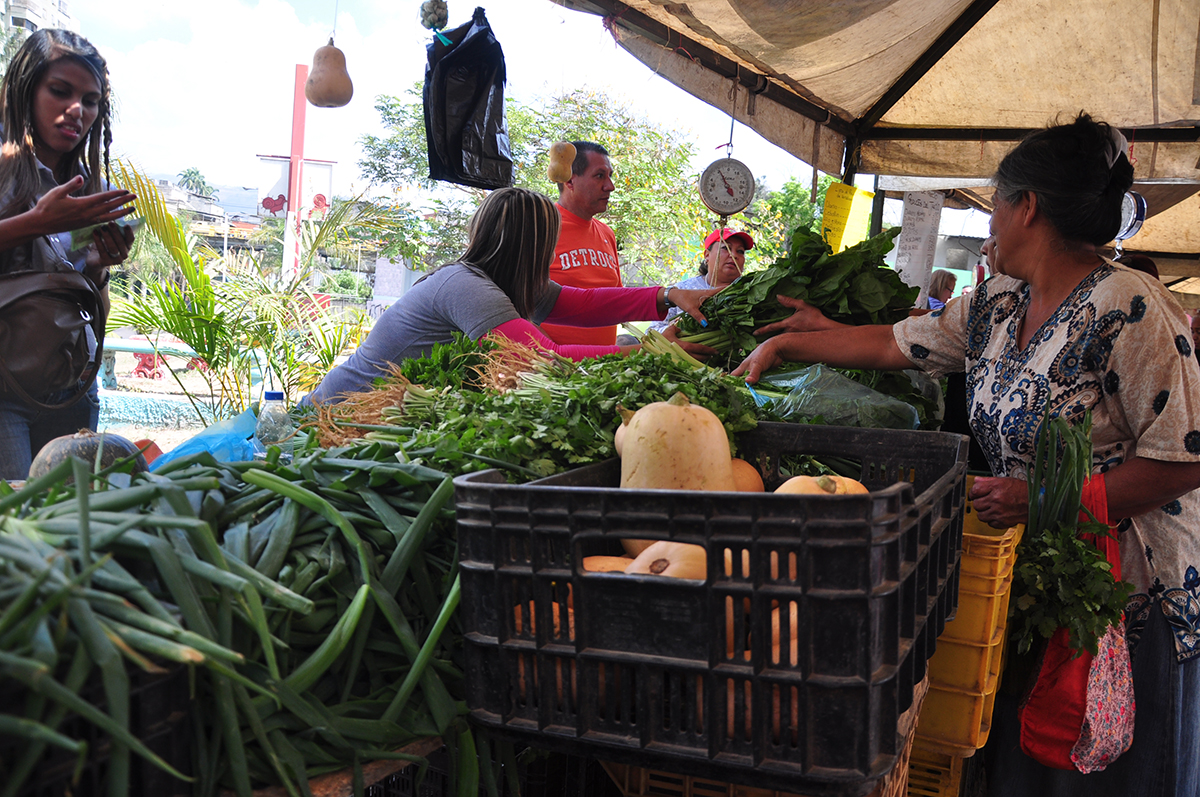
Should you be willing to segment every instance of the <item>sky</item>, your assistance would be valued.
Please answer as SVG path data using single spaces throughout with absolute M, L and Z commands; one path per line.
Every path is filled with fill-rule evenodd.
M 264 173 L 257 156 L 289 154 L 296 65 L 311 66 L 312 53 L 332 36 L 345 55 L 355 91 L 351 104 L 334 110 L 306 106 L 305 157 L 334 161 L 334 194 L 351 196 L 367 188 L 357 168 L 361 135 L 384 133 L 374 101 L 381 94 L 401 95 L 423 79 L 430 32 L 419 25 L 419 0 L 71 0 L 70 11 L 80 24 L 80 31 L 108 59 L 115 98 L 113 151 L 154 176 L 173 176 L 190 167 L 198 168 L 211 186 L 258 186 Z M 695 171 L 724 154 L 720 147 L 730 139 L 730 116 L 681 91 L 617 47 L 598 17 L 564 8 L 547 0 L 493 0 L 483 7 L 505 54 L 508 79 L 506 94 L 527 103 L 582 87 L 598 89 L 625 101 L 650 120 L 682 134 L 695 145 Z M 739 124 L 734 128 L 732 156 L 743 161 L 772 188 L 779 188 L 789 177 L 812 180 L 811 167 Z M 450 28 L 467 22 L 476 5 L 449 0 Z

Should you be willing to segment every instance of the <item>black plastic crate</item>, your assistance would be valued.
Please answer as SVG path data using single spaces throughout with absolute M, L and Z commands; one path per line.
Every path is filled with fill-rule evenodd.
M 518 764 L 518 777 L 522 797 L 622 797 L 621 793 L 605 772 L 600 762 L 582 757 L 542 752 L 529 761 Z M 444 749 L 428 756 L 429 763 L 423 778 L 418 782 L 418 767 L 411 765 L 366 790 L 367 797 L 453 797 L 450 787 L 449 761 Z M 501 777 L 497 784 L 501 797 L 515 797 L 509 788 L 507 777 Z M 478 797 L 487 797 L 487 791 L 481 785 Z
M 494 470 L 456 479 L 468 701 L 474 720 L 526 744 L 785 791 L 864 793 L 892 767 L 905 742 L 896 735 L 898 717 L 909 705 L 943 626 L 956 608 L 967 446 L 960 434 L 763 423 L 739 438 L 739 454 L 760 468 L 769 490 L 781 483 L 780 461 L 791 455 L 835 456 L 860 462 L 869 495 L 820 496 L 620 489 L 616 460 L 523 485 L 510 485 Z M 575 565 L 585 556 L 618 553 L 622 537 L 678 540 L 707 548 L 710 576 L 705 582 L 584 572 Z M 766 644 L 776 606 L 781 616 L 798 615 L 794 644 L 789 623 L 779 623 L 779 660 Z
M 165 674 L 148 673 L 138 669 L 130 669 L 130 732 L 150 749 L 183 774 L 192 772 L 191 752 L 192 724 L 189 720 L 190 690 L 188 667 L 172 664 Z M 108 794 L 107 779 L 111 741 L 108 735 L 78 715 L 68 714 L 57 730 L 70 738 L 87 742 L 88 754 L 78 785 L 71 785 L 77 757 L 51 745 L 18 793 L 18 797 L 101 797 Z M 130 794 L 169 797 L 191 795 L 192 785 L 174 777 L 135 753 L 130 752 Z M 80 692 L 90 702 L 105 710 L 105 700 L 99 674 L 96 670 Z M 10 681 L 0 701 L 19 712 L 30 692 Z M 20 749 L 15 739 L 0 735 L 0 756 L 12 762 Z

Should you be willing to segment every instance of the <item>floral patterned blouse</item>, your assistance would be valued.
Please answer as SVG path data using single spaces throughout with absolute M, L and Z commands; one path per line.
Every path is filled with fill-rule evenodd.
M 1169 462 L 1200 462 L 1200 375 L 1185 314 L 1158 279 L 1106 261 L 1085 278 L 1021 351 L 1017 344 L 1019 324 L 1029 305 L 1029 285 L 1007 276 L 992 277 L 968 295 L 949 301 L 944 309 L 899 322 L 893 329 L 898 346 L 915 365 L 935 376 L 966 371 L 970 423 L 995 475 L 1025 479 L 1038 425 L 1047 405 L 1052 415 L 1078 420 L 1090 408 L 1093 420 L 1093 472 L 1103 472 L 1135 456 Z M 1126 614 L 1130 645 L 1134 647 L 1150 610 L 1159 609 L 1168 617 L 1174 631 L 1180 661 L 1200 655 L 1200 490 L 1119 525 L 1123 578 L 1136 586 Z

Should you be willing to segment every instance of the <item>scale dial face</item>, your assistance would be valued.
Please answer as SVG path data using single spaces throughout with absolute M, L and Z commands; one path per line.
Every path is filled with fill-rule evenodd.
M 1147 214 L 1147 203 L 1141 195 L 1130 190 L 1124 196 L 1122 206 L 1121 228 L 1116 237 L 1117 241 L 1124 241 L 1134 236 L 1141 228 Z
M 754 178 L 748 167 L 733 158 L 724 158 L 714 162 L 705 169 L 700 179 L 699 188 L 702 201 L 711 210 L 719 215 L 726 216 L 735 214 L 745 209 L 753 199 L 755 188 Z

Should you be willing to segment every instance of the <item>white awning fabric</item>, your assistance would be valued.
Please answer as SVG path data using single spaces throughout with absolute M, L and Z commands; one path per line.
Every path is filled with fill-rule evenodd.
M 797 157 L 831 174 L 863 173 L 945 179 L 948 187 L 984 186 L 1001 158 L 1025 132 L 1085 111 L 1122 129 L 1131 143 L 1136 178 L 1154 216 L 1127 248 L 1197 263 L 1196 277 L 1200 272 L 1200 110 L 1200 3 L 1195 0 L 730 0 L 690 0 L 684 4 L 650 0 L 554 0 L 565 7 L 600 15 L 618 43 L 659 75 L 736 118 Z

